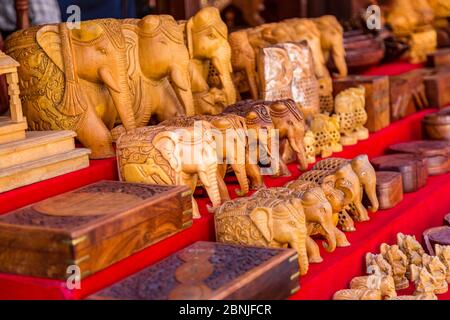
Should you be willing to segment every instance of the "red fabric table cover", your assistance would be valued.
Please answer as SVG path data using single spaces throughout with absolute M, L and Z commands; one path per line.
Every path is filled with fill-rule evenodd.
M 430 178 L 426 187 L 415 193 L 405 195 L 404 201 L 395 208 L 379 212 L 371 215 L 371 221 L 356 225 L 358 231 L 346 234 L 352 246 L 345 248 L 339 248 L 333 253 L 321 252 L 325 262 L 311 266 L 308 275 L 300 279 L 301 290 L 290 299 L 330 299 L 334 292 L 347 286 L 352 277 L 365 274 L 363 259 L 366 252 L 378 252 L 379 246 L 382 242 L 394 243 L 397 232 L 416 234 L 420 239 L 423 229 L 442 224 L 443 216 L 450 211 L 450 198 L 444 196 L 450 189 L 450 174 Z M 197 197 L 203 218 L 195 221 L 191 228 L 162 241 L 83 280 L 79 290 L 69 290 L 63 281 L 7 274 L 0 274 L 0 299 L 81 299 L 162 259 L 196 241 L 203 240 L 214 241 L 214 217 L 206 212 L 207 199 L 200 193 Z M 91 162 L 91 167 L 73 173 L 0 194 L 0 214 L 5 213 L 40 200 L 104 179 L 117 179 L 117 167 L 115 158 Z M 366 152 L 371 157 L 382 155 L 391 144 L 421 138 L 421 118 L 433 110 L 426 110 L 410 116 L 380 131 L 370 135 L 369 139 L 350 147 L 346 147 L 343 152 L 333 155 L 350 158 Z M 371 69 L 366 73 L 373 75 L 394 75 L 421 67 L 405 63 L 396 63 Z M 266 186 L 281 186 L 301 174 L 294 163 L 290 168 L 293 176 L 275 179 L 265 177 Z M 236 197 L 234 190 L 237 185 L 236 178 L 228 178 L 227 183 L 232 197 Z M 439 296 L 450 299 L 450 294 Z M 403 291 L 408 294 L 411 289 Z
M 425 188 L 415 193 L 405 195 L 404 201 L 394 209 L 379 212 L 371 215 L 371 221 L 358 224 L 356 233 L 346 233 L 352 245 L 347 248 L 339 248 L 333 253 L 323 252 L 324 263 L 312 265 L 308 274 L 300 280 L 301 290 L 291 299 L 329 299 L 335 291 L 346 287 L 351 277 L 363 274 L 363 258 L 366 252 L 371 251 L 376 252 L 382 242 L 393 242 L 397 232 L 420 235 L 425 228 L 442 224 L 443 216 L 450 211 L 450 198 L 441 197 L 450 189 L 450 174 L 431 178 Z M 191 228 L 162 241 L 87 278 L 82 281 L 80 290 L 69 290 L 63 281 L 52 280 L 8 274 L 0 274 L 0 299 L 80 299 L 96 291 L 138 271 L 143 268 L 156 262 L 198 240 L 214 240 L 213 215 L 206 213 L 207 200 L 200 195 L 199 206 L 203 215 L 201 219 L 195 221 Z M 20 206 L 51 195 L 44 192 L 62 192 L 99 179 L 109 178 L 106 171 L 115 169 L 115 162 L 108 159 L 101 161 L 93 161 L 94 171 L 85 173 L 80 176 L 83 180 L 75 182 L 75 178 L 67 180 L 67 185 L 59 186 L 66 178 L 60 181 L 56 178 L 27 187 L 21 192 L 11 192 L 0 195 L 0 212 L 4 212 Z M 384 153 L 388 146 L 394 143 L 421 138 L 421 118 L 433 110 L 426 110 L 394 123 L 390 126 L 374 134 L 367 140 L 346 148 L 336 156 L 350 158 L 362 153 L 367 153 L 370 158 Z M 265 177 L 266 186 L 279 186 L 301 175 L 294 163 L 290 168 L 293 176 L 275 179 Z M 235 179 L 228 179 L 229 187 L 232 196 L 237 185 Z M 22 199 L 26 195 L 26 200 Z

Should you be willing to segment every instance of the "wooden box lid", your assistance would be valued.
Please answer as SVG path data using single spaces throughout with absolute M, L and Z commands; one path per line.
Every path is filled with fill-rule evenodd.
M 401 175 L 399 172 L 389 171 L 377 171 L 376 174 L 376 184 L 378 189 L 389 189 L 395 186 L 393 185 L 399 182 L 401 187 L 402 179 Z
M 423 234 L 424 239 L 426 248 L 430 255 L 435 255 L 434 249 L 436 244 L 442 245 L 446 245 L 446 246 L 450 245 L 450 227 L 448 226 L 440 226 L 442 227 L 438 227 L 427 229 Z
M 414 172 L 418 170 L 418 166 L 425 166 L 425 159 L 417 155 L 407 154 L 392 154 L 390 155 L 386 155 L 374 158 L 370 160 L 372 164 L 377 171 L 386 171 L 409 172 Z
M 418 141 L 414 141 L 403 143 L 395 144 L 390 146 L 389 151 L 396 152 L 414 154 L 425 157 L 430 157 L 439 156 L 450 157 L 450 142 L 444 141 L 420 140 Z
M 208 242 L 198 242 L 145 269 L 87 298 L 89 299 L 154 300 L 207 300 L 219 300 L 230 299 L 234 300 L 261 299 L 286 299 L 298 289 L 298 258 L 296 252 L 290 249 L 276 249 L 251 247 Z
M 12 212 L 0 217 L 0 272 L 11 273 L 56 279 L 66 279 L 70 274 L 70 267 L 77 266 L 81 279 L 98 271 L 192 225 L 192 203 L 190 190 L 184 186 L 171 186 L 136 184 L 111 181 L 102 181 L 37 203 Z

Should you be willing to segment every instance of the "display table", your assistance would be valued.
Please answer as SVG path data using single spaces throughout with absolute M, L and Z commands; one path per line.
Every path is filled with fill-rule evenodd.
M 384 242 L 394 243 L 398 232 L 416 235 L 420 240 L 423 230 L 430 227 L 441 225 L 445 214 L 450 213 L 450 198 L 445 196 L 450 189 L 450 174 L 430 178 L 426 187 L 412 194 L 406 194 L 403 201 L 397 207 L 372 214 L 369 222 L 356 224 L 356 233 L 346 233 L 351 246 L 346 248 L 337 248 L 334 253 L 321 252 L 324 262 L 320 264 L 310 265 L 309 273 L 300 279 L 301 290 L 290 299 L 330 299 L 335 291 L 346 288 L 352 277 L 364 274 L 364 257 L 367 252 L 378 252 L 380 244 Z M 81 299 L 140 270 L 197 241 L 204 240 L 214 241 L 214 222 L 213 215 L 207 213 L 206 206 L 208 202 L 206 195 L 199 193 L 197 197 L 202 218 L 195 221 L 192 227 L 174 236 L 164 240 L 83 280 L 81 284 L 81 289 L 69 290 L 64 281 L 52 280 L 7 274 L 0 274 L 0 299 Z M 0 195 L 0 214 L 75 188 L 97 181 L 107 179 L 117 179 L 116 158 L 97 161 L 91 161 L 90 167 L 80 171 L 1 194 Z M 370 158 L 382 155 L 391 144 L 422 138 L 421 119 L 433 110 L 424 110 L 394 123 L 382 130 L 371 135 L 368 140 L 360 142 L 356 145 L 344 148 L 343 152 L 333 155 L 340 157 L 351 158 L 363 153 L 368 154 Z M 268 187 L 281 186 L 301 175 L 295 163 L 290 166 L 292 176 L 274 179 L 266 177 L 265 182 Z M 420 66 L 399 64 L 386 69 L 391 75 L 413 69 Z M 234 191 L 238 185 L 235 177 L 226 179 L 231 197 L 236 197 Z M 369 72 L 376 75 L 381 70 L 373 69 Z M 450 293 L 439 298 L 450 298 Z

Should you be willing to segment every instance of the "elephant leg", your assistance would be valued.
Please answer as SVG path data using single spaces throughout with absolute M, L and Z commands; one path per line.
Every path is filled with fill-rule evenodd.
M 259 98 L 258 89 L 257 78 L 255 69 L 256 69 L 254 61 L 246 61 L 245 66 L 245 71 L 251 94 L 253 100 L 257 100 Z
M 336 245 L 339 247 L 345 247 L 350 246 L 350 244 L 347 239 L 345 234 L 340 230 L 337 228 L 335 228 L 334 232 L 336 239 Z
M 116 155 L 114 150 L 112 146 L 112 137 L 110 132 L 102 121 L 95 112 L 88 109 L 88 110 L 83 121 L 80 125 L 80 128 L 76 131 L 77 135 L 77 139 L 87 148 L 91 149 L 90 159 L 100 159 L 112 157 Z
M 166 120 L 170 119 L 175 117 L 184 115 L 185 113 L 184 109 L 169 82 L 164 80 L 162 84 L 156 88 L 158 93 L 159 93 L 158 98 L 159 96 L 159 102 L 155 104 L 155 108 L 154 113 L 160 122 Z
M 355 214 L 356 213 L 357 220 L 361 222 L 365 221 L 369 221 L 370 219 L 368 215 L 367 209 L 364 207 L 360 199 L 359 201 L 354 202 L 354 205 L 356 210 Z
M 306 240 L 306 244 L 307 252 L 310 264 L 311 263 L 319 263 L 323 262 L 323 258 L 320 255 L 320 250 L 318 244 L 309 236 L 307 236 Z
M 257 190 L 265 187 L 265 186 L 261 173 L 260 167 L 256 164 L 246 164 L 246 170 L 250 183 L 250 189 L 253 190 Z
M 223 176 L 218 170 L 217 175 L 217 179 L 219 190 L 220 196 L 222 200 L 223 201 L 227 201 L 231 199 L 229 194 L 228 189 L 225 182 L 224 181 Z M 219 168 L 221 167 L 223 166 L 219 166 Z M 226 168 L 226 165 L 225 166 Z
M 339 212 L 339 224 L 344 232 L 353 232 L 357 229 L 355 229 L 353 220 L 345 209 L 344 209 Z
M 192 203 L 193 215 L 193 219 L 200 219 L 201 217 L 201 215 L 198 208 L 198 205 L 194 197 L 192 195 Z

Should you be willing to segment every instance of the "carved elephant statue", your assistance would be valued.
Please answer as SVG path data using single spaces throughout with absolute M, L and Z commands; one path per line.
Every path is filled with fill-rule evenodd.
M 127 42 L 128 66 L 128 73 L 133 85 L 135 101 L 134 106 L 137 121 L 139 126 L 146 126 L 152 114 L 160 121 L 183 115 L 195 115 L 194 102 L 191 90 L 189 67 L 190 61 L 189 53 L 184 41 L 184 33 L 182 27 L 169 15 L 149 15 L 140 20 L 136 19 L 127 19 L 122 21 L 122 32 Z
M 313 19 L 313 21 L 316 25 L 320 31 L 321 35 L 321 45 L 325 61 L 326 62 L 332 57 L 335 65 L 339 73 L 339 76 L 344 77 L 348 75 L 348 71 L 346 62 L 345 57 L 345 52 L 343 40 L 343 28 L 334 15 L 326 15 L 321 17 Z
M 232 79 L 231 48 L 228 42 L 228 29 L 225 23 L 221 19 L 219 10 L 214 7 L 207 7 L 202 9 L 195 15 L 186 22 L 179 22 L 185 28 L 186 42 L 190 58 L 191 86 L 194 97 L 194 102 L 197 114 L 219 114 L 225 106 L 232 104 L 236 102 L 236 90 Z M 212 89 L 220 90 L 224 95 L 221 95 L 216 92 L 211 92 Z
M 306 247 L 307 230 L 304 212 L 298 209 L 302 205 L 293 205 L 300 200 L 294 199 L 287 201 L 284 200 L 262 199 L 251 197 L 225 202 L 215 213 L 215 219 L 216 239 L 218 242 L 235 244 L 278 248 L 288 245 L 298 252 L 298 262 L 301 275 L 305 275 L 308 271 L 309 265 Z
M 376 173 L 368 158 L 367 154 L 363 154 L 358 156 L 351 160 L 344 159 L 340 158 L 331 158 L 318 162 L 314 167 L 315 170 L 334 170 L 339 167 L 343 163 L 348 161 L 351 165 L 352 169 L 359 179 L 360 184 L 364 189 L 364 191 L 370 202 L 369 210 L 372 212 L 378 211 L 379 207 L 379 201 L 377 197 L 376 190 Z
M 245 196 L 249 191 L 249 185 L 246 170 L 246 156 L 247 128 L 245 123 L 245 119 L 237 115 L 231 114 L 217 116 L 207 116 L 179 117 L 164 121 L 159 124 L 168 127 L 190 127 L 194 126 L 200 121 L 208 121 L 211 125 L 211 133 L 216 143 L 216 147 L 218 160 L 218 181 L 221 197 L 224 202 L 230 199 L 227 187 L 223 179 L 227 171 L 229 164 L 235 173 L 241 188 L 235 191 L 240 196 Z
M 31 130 L 72 130 L 76 132 L 78 140 L 85 146 L 92 150 L 91 158 L 97 159 L 115 156 L 110 132 L 119 117 L 126 130 L 131 130 L 137 127 L 132 106 L 133 95 L 128 84 L 126 46 L 125 40 L 121 32 L 120 23 L 113 19 L 100 19 L 91 21 L 82 22 L 80 29 L 69 30 L 65 23 L 34 27 L 16 32 L 5 42 L 5 52 L 21 63 L 18 70 L 21 95 L 24 112 Z
M 231 33 L 230 34 L 228 39 L 231 49 L 231 62 L 233 70 L 236 73 L 240 72 L 244 74 L 244 80 L 247 84 L 251 95 L 251 98 L 255 100 L 259 98 L 258 87 L 258 78 L 256 72 L 256 56 L 254 51 L 249 41 L 247 32 L 245 30 L 241 30 Z M 237 84 L 238 89 L 240 84 Z
M 306 240 L 307 252 L 310 263 L 319 263 L 323 261 L 320 255 L 320 251 L 318 245 L 311 237 L 317 235 L 321 235 L 326 241 L 322 244 L 326 251 L 333 252 L 337 246 L 344 247 L 350 245 L 346 237 L 341 231 L 336 228 L 333 217 L 333 212 L 331 206 L 327 200 L 321 188 L 319 187 L 299 192 L 286 188 L 279 188 L 261 189 L 252 196 L 262 200 L 267 199 L 291 201 L 292 199 L 301 200 L 292 202 L 299 210 L 303 210 L 306 218 L 307 230 L 308 237 Z
M 409 264 L 413 264 L 418 266 L 422 266 L 422 256 L 425 252 L 422 246 L 415 238 L 415 236 L 405 235 L 402 233 L 397 233 L 397 244 L 402 252 L 408 257 Z
M 271 166 L 266 174 L 276 175 L 280 170 L 280 163 L 275 156 L 275 152 L 278 152 L 277 145 L 278 137 L 274 135 L 275 131 L 274 125 L 266 106 L 262 103 L 251 100 L 244 100 L 228 107 L 224 110 L 224 114 L 231 113 L 239 115 L 244 118 L 248 129 L 249 137 L 247 147 L 249 151 L 246 157 L 246 169 L 250 182 L 250 186 L 251 190 L 263 188 L 265 186 L 262 176 L 262 169 L 259 164 Z M 252 155 L 255 159 L 249 159 Z
M 221 200 L 217 178 L 218 174 L 218 166 L 216 144 L 208 132 L 210 124 L 206 122 L 201 124 L 202 131 L 194 127 L 184 128 L 157 126 L 140 128 L 121 136 L 117 142 L 117 153 L 120 177 L 124 181 L 139 183 L 186 185 L 194 192 L 199 178 L 206 190 L 213 205 L 210 211 L 220 206 Z M 193 214 L 196 219 L 200 217 L 196 201 L 192 197 Z

